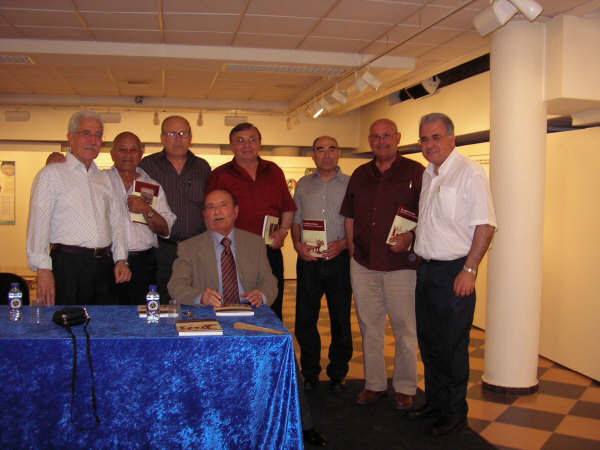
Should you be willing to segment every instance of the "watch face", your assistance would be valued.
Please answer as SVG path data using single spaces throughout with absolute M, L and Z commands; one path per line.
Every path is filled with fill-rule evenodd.
M 147 303 L 147 309 L 152 312 L 154 312 L 159 309 L 159 304 L 156 300 L 152 300 Z

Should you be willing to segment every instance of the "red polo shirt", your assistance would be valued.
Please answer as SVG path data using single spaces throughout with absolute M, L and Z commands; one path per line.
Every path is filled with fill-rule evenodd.
M 280 217 L 282 212 L 295 211 L 297 208 L 289 192 L 283 171 L 273 162 L 264 160 L 259 157 L 256 180 L 252 179 L 248 172 L 236 163 L 235 159 L 218 167 L 210 173 L 206 189 L 207 194 L 214 190 L 221 189 L 226 190 L 235 196 L 239 207 L 239 214 L 235 223 L 236 227 L 256 234 L 261 235 L 265 215 Z

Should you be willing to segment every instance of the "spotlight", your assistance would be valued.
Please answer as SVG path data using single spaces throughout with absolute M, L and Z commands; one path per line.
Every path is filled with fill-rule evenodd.
M 324 110 L 328 112 L 332 110 L 333 109 L 333 105 L 328 102 L 325 98 L 322 98 L 319 102 L 319 104 Z
M 434 76 L 427 79 L 418 84 L 401 90 L 390 95 L 389 98 L 390 105 L 407 100 L 420 98 L 425 96 L 434 94 L 437 90 L 441 81 L 438 76 Z
M 201 110 L 198 114 L 198 117 L 196 123 L 198 126 L 202 126 L 203 124 L 203 117 L 202 112 Z
M 153 118 L 153 124 L 155 125 L 159 125 L 159 117 L 158 112 L 155 112 Z
M 361 76 L 362 81 L 363 80 L 370 86 L 375 90 L 376 90 L 381 86 L 382 82 L 372 74 L 368 71 Z
M 324 109 L 319 103 L 318 101 L 315 101 L 313 105 L 314 113 L 312 117 L 315 119 L 317 118 L 323 113 Z
M 345 104 L 347 103 L 347 99 L 345 95 L 340 91 L 336 89 L 335 89 L 330 95 L 334 100 L 341 104 Z
M 484 36 L 507 23 L 517 12 L 517 8 L 512 3 L 507 0 L 494 0 L 489 7 L 485 9 L 476 15 L 473 20 L 473 23 L 480 35 Z
M 358 74 L 355 73 L 355 80 L 354 85 L 359 93 L 361 93 L 368 88 L 368 86 L 367 82 L 363 79 L 358 77 Z
M 510 0 L 520 11 L 529 21 L 533 21 L 542 13 L 543 7 L 534 0 Z

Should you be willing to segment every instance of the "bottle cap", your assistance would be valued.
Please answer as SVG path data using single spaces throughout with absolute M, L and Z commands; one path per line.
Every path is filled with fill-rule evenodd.
M 155 291 L 157 290 L 157 286 L 155 285 L 149 285 L 149 290 L 151 291 Z
M 13 288 L 17 288 L 19 287 L 19 283 L 17 282 L 12 283 L 10 285 L 11 289 Z

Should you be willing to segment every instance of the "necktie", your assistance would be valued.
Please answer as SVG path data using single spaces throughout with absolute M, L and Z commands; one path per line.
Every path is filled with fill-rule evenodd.
M 237 274 L 234 259 L 230 248 L 231 240 L 225 236 L 221 241 L 221 243 L 224 247 L 221 257 L 221 267 L 223 296 L 223 304 L 226 305 L 240 303 L 239 298 L 239 294 L 237 282 Z

